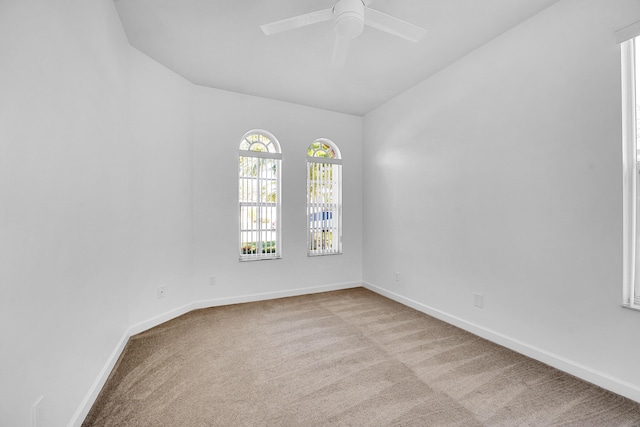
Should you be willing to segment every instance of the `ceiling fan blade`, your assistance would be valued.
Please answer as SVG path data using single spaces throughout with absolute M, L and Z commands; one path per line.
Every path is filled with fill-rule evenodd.
M 413 42 L 417 42 L 426 34 L 426 30 L 422 28 L 373 9 L 366 8 L 365 11 L 364 24 L 400 37 Z
M 345 65 L 348 52 L 349 43 L 349 39 L 340 36 L 336 36 L 331 64 L 331 68 L 341 68 Z
M 260 27 L 266 35 L 270 35 L 321 22 L 329 20 L 333 18 L 333 8 L 323 10 L 309 13 L 263 25 Z

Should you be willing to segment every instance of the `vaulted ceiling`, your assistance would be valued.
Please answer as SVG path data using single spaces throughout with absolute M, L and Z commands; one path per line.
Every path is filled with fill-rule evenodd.
M 260 29 L 260 25 L 302 14 L 332 7 L 336 0 L 114 0 L 131 45 L 195 84 L 357 115 L 363 115 L 511 28 L 559 0 L 375 0 L 370 7 L 427 29 L 427 35 L 416 44 L 370 27 L 350 43 L 347 61 L 343 68 L 335 69 L 331 67 L 334 34 L 332 22 L 328 21 L 282 33 L 266 36 Z

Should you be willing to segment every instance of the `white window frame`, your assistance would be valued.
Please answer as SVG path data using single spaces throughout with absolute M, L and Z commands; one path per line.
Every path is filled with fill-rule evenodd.
M 640 241 L 638 222 L 640 222 L 638 205 L 640 201 L 639 186 L 640 163 L 638 155 L 638 124 L 637 109 L 640 102 L 637 91 L 637 78 L 636 69 L 640 57 L 638 53 L 640 29 L 640 22 L 617 32 L 618 41 L 621 45 L 622 76 L 621 74 L 623 143 L 622 151 L 623 173 L 623 306 L 640 310 L 640 263 L 638 259 L 640 252 L 638 245 Z
M 314 256 L 337 255 L 342 254 L 342 160 L 340 152 L 336 144 L 327 139 L 322 138 L 314 141 L 307 150 L 307 256 Z
M 281 236 L 282 212 L 281 170 L 282 166 L 282 156 L 279 141 L 270 133 L 263 130 L 253 130 L 243 135 L 238 153 L 238 188 L 239 242 L 238 253 L 240 261 L 249 261 L 279 259 L 282 257 L 282 240 Z M 246 168 L 250 165 L 253 172 L 249 175 Z

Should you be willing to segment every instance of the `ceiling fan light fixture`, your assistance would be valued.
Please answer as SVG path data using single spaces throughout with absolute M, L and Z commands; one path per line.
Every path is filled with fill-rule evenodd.
M 361 0 L 340 0 L 335 4 L 333 12 L 335 17 L 335 24 L 334 29 L 337 35 L 340 37 L 348 39 L 352 39 L 358 36 L 363 32 L 364 26 L 364 5 Z
M 348 39 L 352 39 L 360 35 L 363 31 L 364 27 L 364 23 L 362 19 L 357 14 L 345 13 L 340 18 L 336 20 L 335 27 L 335 31 L 338 36 Z

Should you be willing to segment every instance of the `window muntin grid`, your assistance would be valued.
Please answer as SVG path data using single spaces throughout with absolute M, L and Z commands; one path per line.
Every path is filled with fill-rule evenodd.
M 308 256 L 342 254 L 342 162 L 340 152 L 334 142 L 322 139 L 314 141 L 308 148 L 307 155 L 307 242 Z
M 280 196 L 281 156 L 279 144 L 274 136 L 264 131 L 253 131 L 248 133 L 242 138 L 239 149 L 238 174 L 239 202 L 239 260 L 250 260 L 273 259 L 281 257 L 281 230 L 280 226 L 281 208 Z

